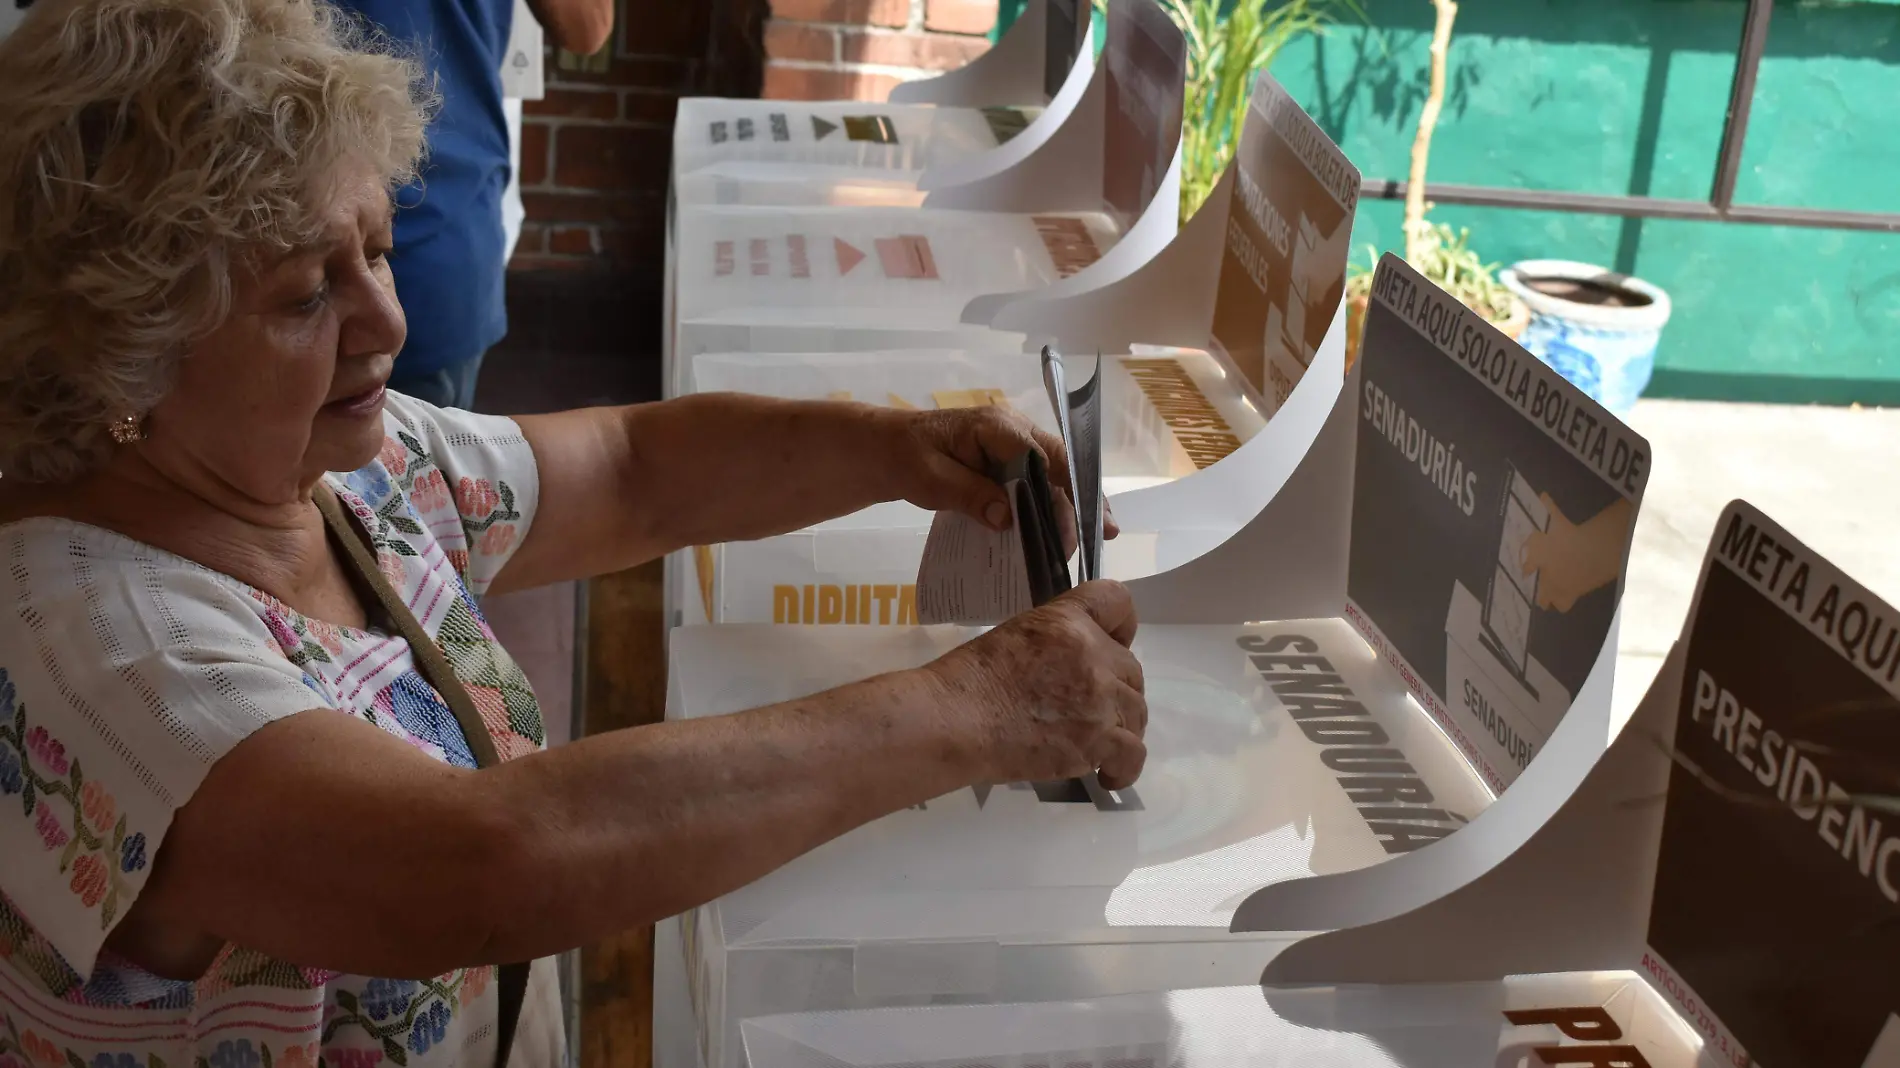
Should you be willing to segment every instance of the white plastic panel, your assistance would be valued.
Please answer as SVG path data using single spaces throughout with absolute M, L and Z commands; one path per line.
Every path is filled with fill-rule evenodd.
M 1204 988 L 1055 1003 L 964 1006 L 790 1015 L 747 1021 L 744 1030 L 751 1068 L 1080 1068 L 1498 1068 L 1560 1063 L 1643 1063 L 1655 1068 L 1713 1068 L 1718 1062 L 1654 991 L 1633 973 L 1525 975 L 1500 982 L 1386 987 Z M 1635 1055 L 1600 1059 L 1615 1045 L 1633 1047 Z M 1515 1024 L 1506 1014 L 1558 1021 Z
M 1146 674 L 1151 713 L 1147 770 L 1134 789 L 1113 794 L 1080 783 L 961 791 L 862 827 L 697 912 L 688 968 L 698 979 L 710 1068 L 733 1068 L 736 1021 L 773 1012 L 924 1003 L 940 998 L 1035 999 L 1093 996 L 1199 983 L 1249 981 L 1292 935 L 1230 935 L 1231 911 L 1255 887 L 1310 875 L 1365 867 L 1459 826 L 1491 803 L 1488 791 L 1347 623 L 1336 619 L 1242 626 L 1144 627 L 1135 647 Z M 845 682 L 927 662 L 973 633 L 955 628 L 707 627 L 675 632 L 669 719 L 715 715 L 785 700 Z M 1271 689 L 1260 674 L 1283 665 L 1264 657 L 1302 656 L 1308 670 L 1323 670 L 1369 713 L 1353 738 L 1384 750 L 1375 769 L 1351 763 L 1368 751 L 1341 752 L 1348 740 L 1294 719 L 1298 684 Z M 1413 808 L 1401 833 L 1387 819 L 1394 798 L 1342 787 L 1340 769 L 1386 771 Z M 989 967 L 985 943 L 997 946 L 993 973 Z M 866 982 L 866 967 L 889 982 Z

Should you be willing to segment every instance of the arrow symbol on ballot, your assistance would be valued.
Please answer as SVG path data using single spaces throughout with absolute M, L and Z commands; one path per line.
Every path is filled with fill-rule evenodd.
M 866 258 L 866 253 L 838 238 L 834 238 L 834 250 L 840 275 L 847 274 Z

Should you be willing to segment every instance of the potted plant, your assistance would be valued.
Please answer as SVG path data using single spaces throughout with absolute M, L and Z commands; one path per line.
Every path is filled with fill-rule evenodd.
M 1421 274 L 1516 339 L 1529 323 L 1529 308 L 1497 275 L 1497 264 L 1486 264 L 1469 245 L 1469 231 L 1429 221 L 1425 192 L 1431 139 L 1443 107 L 1451 34 L 1458 8 L 1456 0 L 1432 0 L 1436 15 L 1431 43 L 1428 94 L 1421 108 L 1411 152 L 1404 213 L 1404 258 Z M 1374 250 L 1370 265 L 1351 267 L 1347 284 L 1348 318 L 1347 359 L 1349 369 L 1356 357 L 1378 255 Z
M 1162 3 L 1187 40 L 1185 110 L 1183 129 L 1180 222 L 1185 224 L 1217 185 L 1234 153 L 1256 75 L 1269 67 L 1285 46 L 1304 34 L 1323 32 L 1334 4 L 1320 0 L 1167 0 Z M 1356 0 L 1337 0 L 1356 11 Z

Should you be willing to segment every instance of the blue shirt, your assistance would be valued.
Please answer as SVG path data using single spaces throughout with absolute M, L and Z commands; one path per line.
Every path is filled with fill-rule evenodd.
M 500 76 L 514 11 L 513 0 L 335 0 L 343 7 L 358 12 L 425 63 L 441 97 L 441 107 L 428 132 L 429 153 L 418 182 L 398 192 L 391 265 L 399 299 L 408 320 L 408 338 L 396 365 L 399 377 L 456 366 L 478 358 L 506 334 L 504 236 L 500 204 L 509 179 L 509 149 Z

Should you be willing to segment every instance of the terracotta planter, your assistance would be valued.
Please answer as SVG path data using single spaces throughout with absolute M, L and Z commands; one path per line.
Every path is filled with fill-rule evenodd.
M 1366 313 L 1369 301 L 1369 294 L 1348 297 L 1346 353 L 1346 367 L 1349 373 L 1356 361 Z M 1503 321 L 1488 319 L 1492 324 L 1514 341 L 1520 338 L 1530 322 L 1530 311 L 1523 301 L 1513 297 L 1512 314 Z

